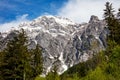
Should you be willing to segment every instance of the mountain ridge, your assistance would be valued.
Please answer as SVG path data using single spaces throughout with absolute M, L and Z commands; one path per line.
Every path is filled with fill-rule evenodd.
M 43 74 L 46 74 L 53 69 L 54 66 L 58 66 L 58 68 L 57 72 L 60 74 L 61 74 L 68 69 L 68 68 L 73 66 L 74 65 L 87 60 L 93 56 L 95 54 L 101 50 L 104 50 L 106 47 L 106 34 L 108 34 L 108 32 L 106 28 L 107 27 L 105 22 L 103 21 L 105 20 L 99 20 L 97 16 L 92 15 L 90 19 L 89 23 L 81 24 L 75 23 L 70 20 L 66 18 L 51 16 L 43 16 L 36 19 L 32 21 L 25 23 L 20 24 L 19 27 L 15 28 L 12 28 L 10 31 L 3 33 L 0 34 L 0 41 L 3 41 L 2 46 L 0 46 L 0 49 L 3 49 L 3 46 L 6 45 L 7 41 L 8 40 L 10 39 L 16 34 L 15 31 L 19 30 L 22 28 L 24 29 L 28 37 L 29 44 L 28 48 L 30 49 L 34 48 L 36 44 L 39 44 L 43 49 L 44 66 L 45 70 L 44 69 Z

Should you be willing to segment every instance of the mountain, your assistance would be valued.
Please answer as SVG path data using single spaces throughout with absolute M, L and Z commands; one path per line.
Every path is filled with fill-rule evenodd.
M 17 31 L 21 29 L 22 28 L 24 29 L 28 37 L 29 44 L 28 48 L 30 49 L 35 48 L 36 44 L 39 44 L 42 48 L 43 52 L 44 64 L 44 74 L 48 73 L 54 66 L 57 66 L 58 68 L 58 73 L 61 74 L 65 71 L 70 67 L 81 62 L 85 61 L 89 59 L 94 55 L 100 51 L 105 49 L 107 45 L 106 44 L 106 34 L 108 34 L 108 32 L 106 24 L 104 20 L 99 20 L 98 17 L 93 15 L 94 16 L 91 16 L 89 23 L 85 23 L 81 24 L 75 23 L 72 21 L 66 18 L 51 16 L 42 16 L 32 21 L 26 23 L 26 22 L 19 25 L 19 27 L 15 28 L 13 28 L 9 31 L 1 33 L 0 34 L 0 48 L 1 50 L 5 48 L 5 44 L 6 45 L 8 40 L 13 38 L 17 33 Z

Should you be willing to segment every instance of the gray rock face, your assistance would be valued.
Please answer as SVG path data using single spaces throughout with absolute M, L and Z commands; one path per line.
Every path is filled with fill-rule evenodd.
M 92 15 L 89 22 L 90 23 L 94 22 L 92 23 L 97 22 L 99 21 L 99 20 L 97 16 Z
M 20 30 L 22 28 L 26 31 L 27 37 L 28 35 L 29 44 L 28 48 L 31 49 L 31 48 L 35 48 L 35 44 L 39 44 L 43 49 L 44 67 L 45 69 L 43 73 L 46 74 L 51 70 L 52 70 L 54 66 L 57 66 L 58 68 L 58 73 L 60 74 L 62 73 L 70 67 L 71 67 L 74 65 L 87 60 L 92 57 L 92 55 L 97 53 L 100 51 L 105 49 L 107 45 L 106 44 L 106 36 L 108 33 L 105 22 L 101 20 L 99 20 L 96 16 L 92 16 L 89 22 L 90 23 L 82 24 L 78 24 L 73 22 L 66 18 L 57 17 L 51 16 L 45 16 L 38 18 L 33 21 L 26 23 L 21 24 L 19 28 L 16 30 Z M 5 37 L 1 36 L 5 33 L 0 34 L 0 41 L 3 41 L 3 44 L 7 43 L 7 40 L 10 39 L 16 34 L 15 30 L 11 30 Z M 1 46 L 0 48 L 2 49 Z

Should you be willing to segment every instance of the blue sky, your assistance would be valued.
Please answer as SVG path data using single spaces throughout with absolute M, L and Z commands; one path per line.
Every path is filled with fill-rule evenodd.
M 88 22 L 90 18 L 91 15 L 95 15 L 99 17 L 99 19 L 103 19 L 103 9 L 105 9 L 105 3 L 108 1 L 112 3 L 113 4 L 113 8 L 115 8 L 116 12 L 119 7 L 120 9 L 120 0 L 0 0 L 0 32 L 8 31 L 12 27 L 18 27 L 20 23 L 27 22 L 28 22 L 40 16 L 45 15 L 52 15 L 64 17 L 68 18 L 77 23 Z
M 62 7 L 65 2 L 67 2 L 67 0 L 0 0 L 0 23 L 3 23 L 8 22 L 12 20 L 17 19 L 15 18 L 25 14 L 28 14 L 28 18 L 27 16 L 28 19 L 33 19 L 39 16 L 47 13 L 52 15 L 56 15 L 57 14 L 57 10 L 61 7 Z

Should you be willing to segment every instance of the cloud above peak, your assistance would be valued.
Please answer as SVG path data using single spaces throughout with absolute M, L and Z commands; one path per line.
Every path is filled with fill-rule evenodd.
M 8 31 L 13 27 L 18 27 L 21 23 L 25 22 L 29 22 L 29 20 L 27 18 L 28 14 L 24 14 L 21 16 L 16 16 L 16 20 L 13 20 L 13 21 L 1 24 L 0 25 L 0 32 L 3 32 Z
M 111 2 L 112 4 L 113 2 L 113 8 L 117 9 L 118 7 L 119 9 L 120 5 L 117 3 L 120 3 L 120 1 L 119 0 L 115 1 L 117 0 L 68 0 L 68 2 L 64 4 L 64 6 L 58 10 L 58 16 L 61 16 L 69 18 L 74 21 L 79 23 L 82 22 L 88 22 L 91 15 L 95 15 L 99 17 L 101 20 L 103 17 L 103 12 L 104 14 L 103 9 L 106 7 L 104 6 L 107 1 Z

